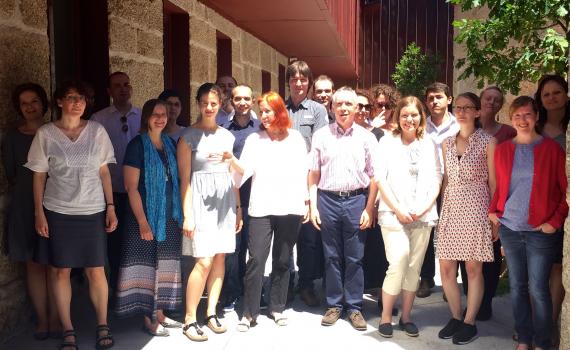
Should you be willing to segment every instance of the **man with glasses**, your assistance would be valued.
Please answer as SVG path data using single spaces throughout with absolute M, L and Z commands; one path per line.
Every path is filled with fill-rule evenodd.
M 129 76 L 124 72 L 118 71 L 109 75 L 107 91 L 112 100 L 112 105 L 93 114 L 91 120 L 98 122 L 104 126 L 111 140 L 114 150 L 117 164 L 110 164 L 109 169 L 111 174 L 114 199 L 115 210 L 118 220 L 118 226 L 113 235 L 109 235 L 107 239 L 109 265 L 110 269 L 109 274 L 109 284 L 110 288 L 115 289 L 118 275 L 118 271 L 120 260 L 120 249 L 123 218 L 128 204 L 128 197 L 125 191 L 123 177 L 122 167 L 126 148 L 131 139 L 139 134 L 141 114 L 141 110 L 131 104 L 132 87 Z
M 286 68 L 286 79 L 289 83 L 290 95 L 286 102 L 287 110 L 292 121 L 292 128 L 300 132 L 306 143 L 308 152 L 310 151 L 313 134 L 319 129 L 329 124 L 327 111 L 322 105 L 308 98 L 309 88 L 313 85 L 312 72 L 305 61 L 295 61 Z M 299 277 L 298 284 L 300 296 L 305 304 L 312 307 L 320 304 L 314 290 L 313 281 L 322 277 L 323 271 L 323 253 L 321 235 L 309 222 L 302 225 L 297 243 L 297 263 L 299 270 Z M 290 279 L 290 296 L 292 283 L 293 279 Z
M 438 149 L 440 163 L 442 164 L 441 171 L 444 171 L 443 163 L 442 146 L 443 141 L 448 137 L 458 133 L 460 129 L 455 117 L 449 111 L 453 98 L 447 85 L 439 82 L 435 82 L 426 88 L 425 98 L 425 102 L 429 111 L 429 115 L 427 119 L 427 133 L 434 141 Z M 433 239 L 434 237 L 434 229 L 432 229 L 428 246 L 424 259 L 420 275 L 421 279 L 419 287 L 415 295 L 419 298 L 424 298 L 431 295 L 431 289 L 435 284 L 434 280 L 435 272 L 435 255 Z M 437 202 L 438 214 L 441 207 L 442 193 L 440 193 Z
M 313 100 L 319 103 L 324 106 L 327 111 L 328 115 L 329 123 L 334 122 L 334 114 L 331 109 L 331 102 L 332 96 L 334 92 L 334 84 L 331 78 L 325 75 L 319 75 L 316 79 L 313 85 Z

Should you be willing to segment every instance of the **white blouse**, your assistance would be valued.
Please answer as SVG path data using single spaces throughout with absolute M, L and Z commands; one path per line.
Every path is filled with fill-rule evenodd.
M 280 141 L 272 141 L 265 130 L 260 130 L 247 137 L 240 159 L 240 163 L 244 169 L 244 175 L 235 182 L 240 186 L 251 176 L 252 180 L 250 200 L 248 214 L 254 217 L 261 217 L 271 215 L 306 215 L 305 200 L 309 199 L 307 183 L 308 169 L 307 151 L 305 141 L 298 131 L 289 128 L 287 137 Z
M 76 140 L 72 142 L 54 123 L 49 123 L 39 128 L 32 142 L 28 155 L 28 161 L 24 166 L 35 172 L 47 172 L 48 177 L 46 183 L 43 201 L 44 207 L 51 211 L 68 215 L 88 215 L 104 211 L 106 206 L 100 174 L 100 167 L 109 163 L 116 163 L 112 144 L 107 133 L 102 125 L 93 121 L 89 121 Z
M 400 135 L 389 134 L 380 139 L 377 150 L 377 155 L 374 167 L 376 181 L 383 179 L 388 188 L 393 194 L 399 205 L 403 207 L 410 212 L 417 212 L 427 203 L 428 197 L 440 188 L 442 177 L 441 167 L 437 148 L 433 140 L 427 135 L 408 145 L 403 144 Z M 378 220 L 380 225 L 393 226 L 401 226 L 394 212 L 381 198 L 378 209 L 379 213 Z M 435 202 L 425 215 L 421 217 L 420 221 L 432 226 L 437 223 L 438 216 Z

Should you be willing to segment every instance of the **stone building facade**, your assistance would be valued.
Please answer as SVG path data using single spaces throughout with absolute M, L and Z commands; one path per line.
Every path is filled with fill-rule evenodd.
M 231 67 L 233 76 L 240 82 L 252 86 L 255 96 L 262 92 L 262 71 L 270 73 L 270 88 L 278 91 L 278 65 L 287 66 L 287 57 L 196 0 L 172 0 L 172 4 L 187 12 L 189 33 L 190 114 L 194 120 L 198 112 L 192 97 L 202 83 L 215 80 L 217 76 L 217 58 L 216 33 L 220 32 L 231 39 L 232 54 Z M 128 73 L 134 90 L 133 103 L 139 107 L 148 99 L 156 96 L 164 89 L 163 20 L 163 0 L 107 0 L 108 12 L 109 72 L 120 70 Z M 10 103 L 11 90 L 18 84 L 30 81 L 40 83 L 50 95 L 53 89 L 53 58 L 49 35 L 48 0 L 2 0 L 0 4 L 0 128 L 5 128 L 16 114 Z M 30 308 L 27 304 L 23 265 L 10 263 L 5 255 L 0 255 L 0 343 L 23 324 L 29 325 Z M 0 177 L 0 213 L 4 213 L 8 199 L 6 195 L 7 185 L 3 173 Z M 0 246 L 4 241 L 3 225 L 0 225 Z

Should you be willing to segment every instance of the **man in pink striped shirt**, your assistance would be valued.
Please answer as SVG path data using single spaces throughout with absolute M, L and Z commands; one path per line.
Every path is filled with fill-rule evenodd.
M 326 299 L 328 308 L 321 322 L 322 326 L 332 326 L 340 317 L 343 311 L 347 312 L 351 324 L 356 330 L 366 331 L 366 322 L 362 315 L 362 297 L 364 290 L 364 280 L 361 260 L 364 253 L 365 234 L 363 230 L 372 225 L 374 206 L 377 190 L 373 175 L 373 151 L 376 147 L 376 141 L 373 134 L 353 122 L 356 111 L 356 93 L 350 87 L 342 87 L 333 94 L 332 105 L 335 116 L 335 122 L 316 131 L 312 139 L 311 160 L 309 176 L 311 215 L 311 221 L 316 228 L 321 230 L 325 260 L 326 288 Z

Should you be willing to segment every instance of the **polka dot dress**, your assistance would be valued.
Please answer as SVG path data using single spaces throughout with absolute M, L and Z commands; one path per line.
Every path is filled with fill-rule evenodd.
M 488 169 L 486 151 L 487 146 L 492 138 L 481 129 L 477 129 L 469 138 L 467 148 L 462 156 L 458 157 L 456 146 L 456 136 L 451 136 L 444 141 L 447 148 L 445 159 L 448 183 L 445 189 L 439 224 L 437 228 L 437 243 L 436 258 L 447 260 L 493 262 L 493 248 L 491 238 L 491 227 L 488 217 L 488 209 L 490 198 L 488 183 Z

